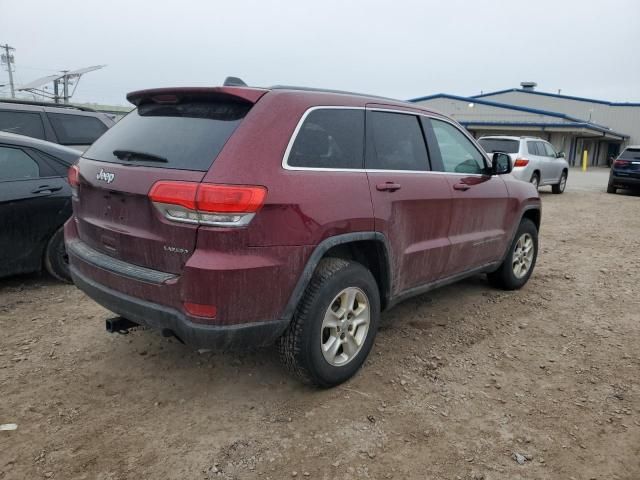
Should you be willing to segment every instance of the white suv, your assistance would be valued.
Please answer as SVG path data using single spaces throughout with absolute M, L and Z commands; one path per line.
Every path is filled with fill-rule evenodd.
M 509 153 L 513 163 L 512 175 L 521 180 L 530 182 L 536 186 L 552 185 L 552 192 L 558 194 L 563 193 L 566 186 L 569 166 L 563 152 L 557 153 L 552 145 L 547 141 L 534 137 L 496 136 L 485 136 L 477 140 L 489 155 L 495 152 Z

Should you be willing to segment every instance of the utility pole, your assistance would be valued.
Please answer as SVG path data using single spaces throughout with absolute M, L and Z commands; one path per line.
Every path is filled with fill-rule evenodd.
M 64 76 L 62 80 L 63 80 L 63 103 L 68 105 L 69 101 L 69 79 L 68 70 L 63 70 Z
M 14 57 L 9 53 L 15 49 L 7 44 L 4 45 L 0 45 L 0 48 L 4 49 L 5 52 L 2 57 L 3 62 L 7 64 L 7 68 L 9 76 L 9 80 L 11 95 L 12 98 L 15 98 L 15 92 L 13 76 L 12 67 L 13 62 L 14 64 Z

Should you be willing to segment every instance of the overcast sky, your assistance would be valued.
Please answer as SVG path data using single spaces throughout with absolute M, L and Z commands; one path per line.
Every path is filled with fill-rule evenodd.
M 0 0 L 0 42 L 14 46 L 17 83 L 24 83 L 63 69 L 74 69 L 97 64 L 108 64 L 104 69 L 84 76 L 72 100 L 126 105 L 125 93 L 140 88 L 177 85 L 220 85 L 227 75 L 239 76 L 251 85 L 290 84 L 348 90 L 406 99 L 441 92 L 466 95 L 518 86 L 521 81 L 537 81 L 539 90 L 619 101 L 640 101 L 640 0 L 578 1 L 568 0 L 504 1 L 414 1 L 410 0 L 374 1 L 179 0 L 66 0 L 59 2 L 44 0 Z M 0 69 L 0 84 L 7 82 L 7 72 Z

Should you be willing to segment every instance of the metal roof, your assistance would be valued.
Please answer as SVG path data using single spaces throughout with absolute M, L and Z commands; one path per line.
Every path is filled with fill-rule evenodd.
M 509 122 L 462 121 L 458 120 L 462 125 L 505 126 L 525 126 L 540 127 L 545 126 L 559 128 L 568 128 L 573 127 L 582 128 L 586 128 L 609 134 L 623 138 L 629 138 L 629 135 L 616 132 L 605 126 L 567 115 L 562 113 L 543 110 L 497 102 L 480 99 L 476 97 L 464 97 L 442 93 L 421 97 L 409 100 L 409 102 L 420 102 L 440 98 L 444 98 L 471 103 L 490 106 L 504 109 L 548 116 L 561 119 L 566 121 L 566 123 L 555 123 Z M 520 91 L 519 89 L 513 89 Z
M 530 90 L 515 88 L 500 90 L 471 96 L 470 98 L 476 99 L 505 93 L 516 92 L 552 97 L 571 100 L 602 104 L 612 106 L 619 106 L 640 107 L 640 103 L 628 102 L 613 102 L 602 100 L 583 97 L 573 96 Z

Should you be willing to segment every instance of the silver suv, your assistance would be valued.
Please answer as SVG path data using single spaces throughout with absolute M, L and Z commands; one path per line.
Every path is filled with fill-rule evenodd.
M 477 140 L 489 155 L 495 152 L 509 153 L 513 163 L 512 175 L 521 180 L 532 183 L 536 188 L 540 186 L 551 185 L 553 193 L 559 194 L 564 192 L 568 176 L 569 165 L 563 152 L 557 153 L 554 147 L 548 142 L 536 137 L 492 136 L 485 136 Z

